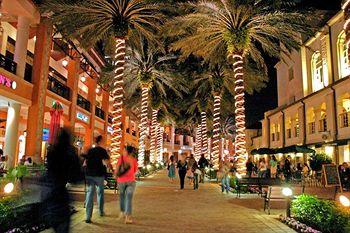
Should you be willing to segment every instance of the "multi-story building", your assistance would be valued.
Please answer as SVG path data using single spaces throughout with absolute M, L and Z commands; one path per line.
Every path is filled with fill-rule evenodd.
M 193 137 L 185 133 L 180 130 L 178 130 L 173 126 L 169 125 L 169 126 L 164 127 L 163 142 L 164 142 L 163 147 L 163 157 L 165 161 L 172 155 L 173 155 L 177 160 L 179 155 L 184 154 L 187 156 L 194 153 L 194 146 L 195 142 Z
M 0 68 L 0 148 L 4 148 L 4 154 L 8 155 L 10 167 L 14 165 L 23 155 L 31 156 L 37 162 L 41 161 L 45 153 L 49 131 L 51 117 L 50 113 L 54 104 L 61 106 L 62 110 L 59 125 L 71 128 L 75 135 L 78 143 L 82 149 L 92 145 L 94 137 L 98 135 L 107 135 L 108 129 L 108 111 L 110 99 L 109 93 L 97 84 L 97 80 L 105 61 L 96 48 L 85 50 L 79 47 L 79 41 L 71 41 L 62 37 L 49 20 L 41 16 L 35 4 L 30 0 L 3 0 L 1 5 Z
M 262 137 L 255 140 L 256 147 L 273 148 L 281 148 L 296 145 L 305 145 L 330 156 L 335 163 L 350 162 L 350 156 L 349 150 L 350 142 L 350 69 L 348 57 L 348 47 L 345 43 L 344 22 L 343 11 L 335 15 L 312 37 L 305 41 L 299 50 L 294 52 L 276 65 L 278 88 L 278 108 L 265 113 L 265 117 L 262 121 Z

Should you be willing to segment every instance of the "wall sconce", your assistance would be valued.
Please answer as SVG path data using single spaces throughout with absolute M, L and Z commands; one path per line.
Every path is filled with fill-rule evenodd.
M 68 65 L 68 61 L 65 59 L 62 61 L 62 65 L 65 67 Z

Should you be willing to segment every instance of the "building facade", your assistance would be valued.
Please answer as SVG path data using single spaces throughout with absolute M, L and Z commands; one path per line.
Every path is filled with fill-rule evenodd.
M 284 57 L 284 62 L 280 62 L 276 65 L 278 88 L 278 108 L 265 113 L 262 123 L 262 137 L 254 139 L 254 148 L 281 148 L 296 145 L 304 145 L 314 149 L 318 152 L 327 154 L 335 163 L 350 162 L 349 146 L 350 142 L 350 68 L 348 58 L 348 50 L 345 42 L 344 23 L 344 16 L 342 11 L 334 16 L 312 37 L 302 44 L 300 50 L 292 52 L 289 57 Z M 304 155 L 296 155 L 302 157 Z
M 79 47 L 79 42 L 67 40 L 57 31 L 47 18 L 41 16 L 35 4 L 29 0 L 3 0 L 1 6 L 0 67 L 0 147 L 8 157 L 10 166 L 14 166 L 24 155 L 32 157 L 37 162 L 41 162 L 46 152 L 51 116 L 55 105 L 61 108 L 60 126 L 68 127 L 74 132 L 76 145 L 79 149 L 84 150 L 92 145 L 94 137 L 98 135 L 103 135 L 107 138 L 110 120 L 108 114 L 110 99 L 109 93 L 99 86 L 97 81 L 102 68 L 105 64 L 104 59 L 96 49 L 85 50 Z

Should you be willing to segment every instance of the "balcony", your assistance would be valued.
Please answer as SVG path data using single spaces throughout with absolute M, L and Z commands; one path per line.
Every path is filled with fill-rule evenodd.
M 95 109 L 95 115 L 100 118 L 100 119 L 105 120 L 105 112 L 100 108 L 96 106 Z
M 48 77 L 48 82 L 47 89 L 64 98 L 67 100 L 70 100 L 70 88 L 68 87 L 64 84 L 60 82 L 51 76 Z
M 340 128 L 345 128 L 350 126 L 349 121 L 350 116 L 350 112 L 345 112 L 341 114 L 339 114 L 340 122 Z
M 77 105 L 89 112 L 91 112 L 91 103 L 86 99 L 82 96 L 78 94 L 77 101 Z
M 7 58 L 1 54 L 0 55 L 0 67 L 3 68 L 8 71 L 14 74 L 16 74 L 17 64 L 17 63 L 12 60 L 8 58 Z

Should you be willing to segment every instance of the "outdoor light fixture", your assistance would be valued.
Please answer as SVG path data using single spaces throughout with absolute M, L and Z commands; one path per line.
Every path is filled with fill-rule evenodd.
M 286 216 L 289 217 L 291 216 L 291 212 L 290 208 L 291 204 L 291 198 L 293 194 L 293 193 L 292 189 L 288 187 L 284 187 L 282 190 L 282 193 L 286 198 L 287 205 L 286 210 Z
M 149 170 L 153 167 L 149 164 L 146 166 L 147 170 Z
M 8 194 L 12 192 L 14 189 L 14 184 L 10 182 L 11 183 L 7 183 L 4 188 L 4 193 Z
M 81 82 L 85 82 L 86 81 L 86 77 L 84 76 L 83 76 L 80 78 Z
M 65 59 L 62 61 L 62 65 L 65 67 L 68 65 L 68 61 Z
M 96 93 L 98 94 L 100 92 L 100 88 L 98 88 L 100 87 L 96 88 Z
M 350 202 L 349 198 L 345 197 L 347 196 L 341 195 L 340 194 L 339 200 L 341 204 L 345 207 L 350 207 Z
M 236 173 L 236 175 L 237 179 L 241 179 L 242 177 L 242 175 L 238 173 Z

